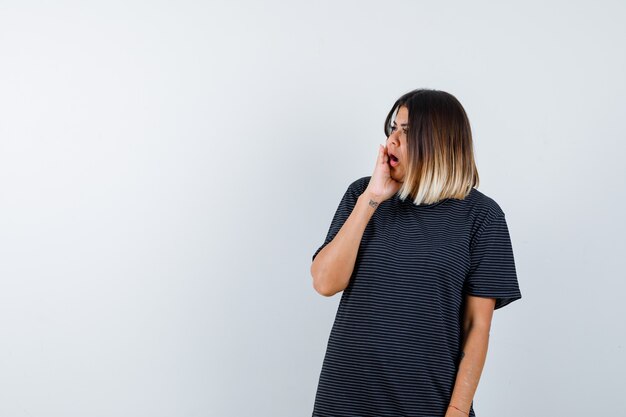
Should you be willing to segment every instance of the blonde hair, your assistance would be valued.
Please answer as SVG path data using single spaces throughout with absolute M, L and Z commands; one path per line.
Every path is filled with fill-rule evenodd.
M 409 198 L 417 205 L 436 203 L 447 198 L 464 199 L 474 186 L 479 186 L 479 177 L 475 163 L 470 123 L 465 111 L 459 101 L 452 95 L 443 91 L 431 89 L 416 89 L 400 97 L 394 104 L 386 118 L 384 130 L 387 137 L 391 135 L 391 123 L 400 107 L 407 107 L 409 116 L 407 131 L 407 157 L 404 180 L 397 194 L 403 200 Z

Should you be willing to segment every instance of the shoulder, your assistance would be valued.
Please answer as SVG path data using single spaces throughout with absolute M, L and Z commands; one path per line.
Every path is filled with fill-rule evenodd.
M 504 212 L 499 203 L 492 197 L 473 187 L 472 189 L 466 198 L 471 209 L 476 215 L 489 216 L 503 216 Z
M 370 180 L 371 176 L 365 176 L 354 180 L 351 182 L 348 188 L 351 191 L 357 196 L 358 196 L 364 192 L 368 185 Z
M 471 241 L 474 242 L 477 236 L 481 235 L 483 230 L 494 225 L 500 225 L 506 222 L 505 217 L 505 212 L 501 206 L 493 197 L 482 192 L 477 189 L 473 188 L 466 198 L 468 200 L 467 203 L 471 213 L 469 217 L 472 221 L 471 234 Z

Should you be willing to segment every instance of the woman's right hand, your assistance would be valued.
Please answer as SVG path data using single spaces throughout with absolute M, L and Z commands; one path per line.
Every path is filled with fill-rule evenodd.
M 365 192 L 370 194 L 369 195 L 374 199 L 379 202 L 379 203 L 388 199 L 392 196 L 399 190 L 401 183 L 393 179 L 390 174 L 389 158 L 386 147 L 379 145 L 379 150 L 375 168 Z

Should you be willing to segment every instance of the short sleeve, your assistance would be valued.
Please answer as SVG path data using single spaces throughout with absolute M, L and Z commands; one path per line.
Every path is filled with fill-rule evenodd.
M 344 194 L 336 210 L 328 231 L 324 242 L 315 252 L 312 257 L 312 262 L 319 252 L 329 243 L 333 240 L 351 213 L 362 191 L 360 187 L 364 178 L 362 178 L 351 183 Z
M 490 219 L 478 230 L 470 248 L 470 268 L 464 284 L 464 293 L 466 294 L 497 299 L 494 310 L 501 308 L 522 297 L 518 283 L 511 240 L 504 213 L 501 212 Z

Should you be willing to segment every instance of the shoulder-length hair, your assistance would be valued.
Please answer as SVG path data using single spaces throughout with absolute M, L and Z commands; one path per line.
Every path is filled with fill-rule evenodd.
M 453 95 L 443 91 L 431 89 L 416 89 L 401 96 L 394 104 L 386 118 L 384 129 L 386 137 L 391 136 L 391 123 L 400 107 L 408 108 L 407 145 L 404 181 L 396 194 L 404 201 L 408 197 L 417 205 L 435 203 L 447 198 L 464 199 L 474 186 L 479 186 L 479 177 L 475 163 L 471 130 L 469 120 L 463 107 Z

